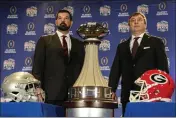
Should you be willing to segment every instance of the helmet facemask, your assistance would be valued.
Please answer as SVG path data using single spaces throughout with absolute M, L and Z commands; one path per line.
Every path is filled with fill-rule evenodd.
M 148 99 L 148 95 L 146 93 L 147 89 L 147 85 L 146 85 L 145 81 L 141 80 L 141 78 L 138 78 L 135 82 L 136 85 L 140 86 L 140 91 L 136 91 L 134 90 L 130 91 L 130 99 L 129 97 L 131 103 L 132 102 L 137 102 L 145 100 L 143 99 Z

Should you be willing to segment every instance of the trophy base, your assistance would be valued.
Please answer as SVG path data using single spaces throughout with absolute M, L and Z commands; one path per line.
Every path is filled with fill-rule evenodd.
M 79 100 L 75 101 L 75 100 L 73 101 L 67 101 L 64 103 L 64 107 L 66 107 L 66 117 L 113 117 L 114 115 L 114 109 L 119 107 L 118 106 L 118 105 L 117 101 L 109 101 L 93 100 Z
M 96 108 L 68 108 L 66 111 L 66 117 L 113 117 L 114 111 L 113 109 Z
M 111 88 L 107 87 L 93 86 L 85 86 L 81 87 L 72 87 L 69 91 L 69 100 L 64 103 L 64 107 L 66 107 L 66 116 L 69 117 L 113 117 L 114 115 L 114 109 L 117 108 L 118 108 L 118 102 L 112 99 L 111 96 Z
M 76 86 L 78 87 L 73 87 L 69 89 L 68 95 L 68 99 L 73 101 L 74 100 L 89 100 L 91 99 L 96 100 L 111 101 L 113 100 L 111 96 L 111 89 L 110 87 L 94 86 Z

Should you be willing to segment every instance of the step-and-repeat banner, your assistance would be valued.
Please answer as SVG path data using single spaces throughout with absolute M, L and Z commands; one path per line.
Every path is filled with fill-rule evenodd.
M 1 41 L 1 53 L 0 57 L 1 65 L 0 70 L 1 78 L 1 82 L 8 75 L 14 72 L 19 71 L 26 71 L 31 72 L 33 60 L 33 56 L 35 49 L 36 44 L 38 40 L 41 35 L 46 35 L 54 33 L 56 29 L 55 24 L 55 13 L 60 9 L 66 9 L 70 11 L 73 15 L 73 25 L 71 29 L 70 34 L 78 38 L 76 31 L 80 24 L 85 23 L 89 21 L 94 22 L 98 22 L 102 24 L 110 30 L 110 34 L 102 40 L 102 42 L 99 47 L 99 62 L 102 73 L 105 78 L 108 79 L 111 67 L 115 54 L 117 45 L 122 42 L 128 39 L 130 35 L 128 23 L 128 18 L 132 13 L 137 11 L 141 12 L 145 14 L 148 20 L 148 24 L 147 31 L 149 34 L 154 35 L 161 37 L 166 47 L 165 47 L 168 57 L 169 66 L 170 70 L 170 74 L 175 81 L 175 28 L 176 30 L 175 23 L 176 19 L 175 18 L 175 4 L 174 0 L 169 0 L 164 2 L 160 1 L 156 2 L 147 2 L 135 0 L 126 2 L 122 1 L 94 1 L 87 1 L 61 2 L 57 1 L 51 2 L 0 2 L 1 19 L 0 17 L 1 28 L 1 33 L 0 37 Z M 116 109 L 115 116 L 121 116 L 121 110 L 120 97 L 118 98 L 119 104 L 119 109 Z M 118 85 L 117 95 L 120 96 L 121 85 Z M 176 97 L 173 97 L 174 102 Z

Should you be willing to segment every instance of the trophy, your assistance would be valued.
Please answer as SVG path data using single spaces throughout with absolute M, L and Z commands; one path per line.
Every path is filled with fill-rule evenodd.
M 108 81 L 104 78 L 101 72 L 98 59 L 98 47 L 101 42 L 102 38 L 109 34 L 109 30 L 101 25 L 101 24 L 94 22 L 88 22 L 88 23 L 80 25 L 80 26 L 77 31 L 77 32 L 80 37 L 84 39 L 86 56 L 85 54 L 84 64 L 80 74 L 77 80 L 74 84 L 69 90 L 68 95 L 68 101 L 65 102 L 66 110 L 66 116 L 71 117 L 112 117 L 114 112 L 114 108 L 118 108 L 118 104 L 117 101 L 113 100 L 111 96 L 111 89 L 108 85 Z

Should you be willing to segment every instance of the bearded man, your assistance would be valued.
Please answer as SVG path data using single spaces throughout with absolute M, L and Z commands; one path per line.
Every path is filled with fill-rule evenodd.
M 70 12 L 66 10 L 59 10 L 56 15 L 56 20 L 55 22 L 57 29 L 56 33 L 52 35 L 42 36 L 40 38 L 37 43 L 35 51 L 33 64 L 32 73 L 36 79 L 40 80 L 41 82 L 42 89 L 44 90 L 46 95 L 45 102 L 51 104 L 58 105 L 62 105 L 67 98 L 68 90 L 74 83 L 78 77 L 81 71 L 83 65 L 85 53 L 84 45 L 83 42 L 71 36 L 70 36 L 69 32 L 70 28 L 71 27 L 73 22 L 72 20 L 72 16 Z

